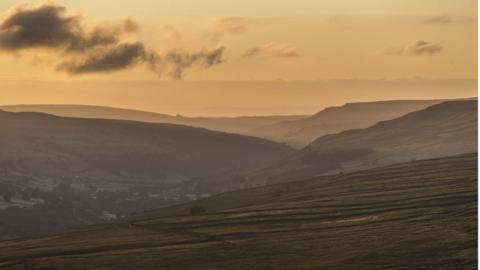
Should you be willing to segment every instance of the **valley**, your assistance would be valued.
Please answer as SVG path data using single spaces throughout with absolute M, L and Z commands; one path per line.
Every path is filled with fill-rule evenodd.
M 446 269 L 474 269 L 477 227 L 476 222 L 477 200 L 477 153 L 427 160 L 422 160 L 357 172 L 319 177 L 294 183 L 287 183 L 222 194 L 207 199 L 142 214 L 123 221 L 88 227 L 76 232 L 34 239 L 0 242 L 0 268 L 9 270 L 24 269 L 159 269 L 260 269 L 265 268 L 286 269 L 420 269 L 425 268 Z M 207 212 L 199 214 L 188 214 L 193 206 L 202 207 Z
M 56 232 L 84 224 L 89 224 L 119 217 L 136 212 L 209 196 L 214 193 L 249 186 L 241 177 L 243 172 L 258 169 L 293 152 L 289 147 L 262 139 L 212 131 L 204 129 L 168 124 L 159 124 L 119 120 L 68 118 L 39 113 L 16 113 L 0 111 L 0 145 L 0 197 L 0 210 L 0 238 L 4 239 L 37 235 L 41 233 Z M 223 178 L 222 185 L 210 184 L 210 178 Z

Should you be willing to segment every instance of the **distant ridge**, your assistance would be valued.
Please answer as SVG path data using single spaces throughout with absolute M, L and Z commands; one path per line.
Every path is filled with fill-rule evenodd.
M 354 102 L 335 107 L 328 107 L 312 116 L 302 115 L 224 117 L 184 117 L 138 110 L 101 106 L 79 105 L 18 105 L 0 106 L 0 110 L 19 112 L 29 111 L 46 113 L 60 116 L 90 118 L 128 120 L 158 123 L 168 123 L 198 127 L 219 131 L 259 137 L 287 144 L 297 148 L 302 148 L 318 137 L 328 134 L 332 134 L 351 129 L 366 128 L 381 121 L 390 120 L 411 112 L 423 109 L 429 106 L 441 103 L 447 100 L 392 100 L 388 101 Z
M 290 157 L 276 165 L 266 169 L 253 177 L 258 180 L 267 178 L 271 181 L 287 181 L 302 178 L 306 178 L 325 173 L 342 172 L 385 165 L 418 159 L 433 158 L 449 155 L 476 152 L 478 148 L 477 141 L 478 134 L 477 127 L 477 114 L 478 106 L 476 100 L 466 100 L 462 101 L 449 101 L 431 106 L 425 109 L 413 112 L 392 120 L 383 121 L 365 129 L 354 129 L 320 137 L 303 149 L 295 153 Z
M 77 105 L 61 105 L 33 104 L 31 105 L 16 105 L 0 106 L 0 110 L 16 112 L 41 112 L 59 116 L 87 118 L 127 120 L 157 123 L 167 123 L 192 126 L 205 128 L 213 130 L 249 135 L 249 131 L 258 127 L 282 121 L 299 119 L 305 117 L 301 115 L 269 116 L 255 116 L 233 117 L 190 117 L 176 116 L 139 110 L 118 108 L 105 106 Z
M 289 121 L 285 121 L 262 127 L 252 131 L 252 135 L 270 139 L 281 142 L 285 142 L 293 146 L 302 147 L 319 137 L 328 134 L 332 134 L 351 129 L 366 128 L 381 121 L 390 120 L 411 112 L 427 108 L 427 107 L 447 101 L 448 100 L 393 100 L 389 101 L 383 101 L 363 102 L 347 103 L 341 106 L 335 107 L 329 107 L 309 117 Z

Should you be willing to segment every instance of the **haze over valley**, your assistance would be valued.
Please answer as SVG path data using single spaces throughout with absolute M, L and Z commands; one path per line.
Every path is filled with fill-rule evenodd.
M 478 43 L 477 2 L 472 0 L 333 0 L 261 1 L 179 0 L 175 1 L 57 0 L 0 0 L 0 270 L 193 270 L 306 270 L 329 269 L 355 270 L 478 269 Z
M 0 151 L 3 219 L 0 228 L 5 239 L 67 230 L 78 226 L 121 217 L 174 204 L 207 197 L 223 192 L 279 182 L 301 180 L 319 175 L 350 171 L 421 159 L 476 152 L 477 100 L 455 101 L 398 101 L 351 104 L 338 108 L 324 110 L 321 120 L 333 123 L 338 120 L 338 115 L 352 114 L 351 119 L 362 119 L 362 115 L 348 109 L 359 105 L 365 113 L 363 119 L 372 113 L 378 118 L 381 113 L 388 119 L 401 110 L 409 111 L 415 108 L 433 105 L 391 120 L 386 120 L 364 129 L 348 130 L 333 134 L 321 136 L 303 148 L 296 150 L 286 145 L 264 139 L 179 125 L 107 119 L 61 117 L 37 112 L 0 112 L 2 133 L 0 140 L 7 143 Z M 53 108 L 86 109 L 91 107 L 20 106 L 5 108 L 20 110 Z M 110 112 L 114 109 L 101 108 L 100 112 Z M 303 119 L 313 119 L 323 112 Z M 131 111 L 114 110 L 117 114 Z M 24 219 L 22 226 L 14 225 Z M 237 118 L 224 118 L 232 121 Z

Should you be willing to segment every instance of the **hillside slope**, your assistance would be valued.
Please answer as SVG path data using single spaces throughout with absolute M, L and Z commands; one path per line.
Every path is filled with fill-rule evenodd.
M 271 179 L 268 181 L 286 181 L 311 177 L 319 174 L 351 171 L 419 159 L 431 158 L 477 151 L 477 139 L 478 135 L 477 126 L 477 101 L 448 101 L 392 120 L 384 121 L 365 129 L 350 130 L 335 134 L 322 136 L 303 149 L 277 164 L 250 176 L 258 180 Z
M 0 268 L 9 270 L 26 269 L 146 269 L 242 269 L 470 269 L 475 269 L 477 238 L 477 154 L 467 154 L 458 156 L 412 162 L 347 174 L 321 177 L 314 179 L 222 194 L 208 199 L 140 215 L 126 222 L 87 227 L 82 231 L 61 235 L 29 240 L 0 242 Z M 203 207 L 208 213 L 196 215 L 186 215 L 192 206 Z
M 285 142 L 296 147 L 303 147 L 317 138 L 327 134 L 334 134 L 345 130 L 366 128 L 379 122 L 393 119 L 415 111 L 424 109 L 432 105 L 438 104 L 444 102 L 441 100 L 395 100 L 391 101 L 385 101 L 354 103 L 348 103 L 342 106 L 336 107 L 329 107 L 312 116 L 300 119 L 283 121 L 252 130 L 251 135 L 270 139 L 281 142 Z
M 38 113 L 16 113 L 0 111 L 0 209 L 9 209 L 3 213 L 7 220 L 0 220 L 0 237 L 14 237 L 60 230 L 78 224 L 89 223 L 105 216 L 120 216 L 137 211 L 141 211 L 208 195 L 221 186 L 217 183 L 213 185 L 209 183 L 209 178 L 221 175 L 228 179 L 243 171 L 253 170 L 291 153 L 291 149 L 283 145 L 257 138 L 231 134 L 184 126 L 113 120 L 66 118 Z M 20 226 L 15 226 L 17 218 L 29 217 L 28 222 Z
M 478 106 L 476 101 L 451 101 L 429 107 L 423 110 L 411 113 L 394 120 L 381 122 L 364 130 L 352 130 L 333 135 L 329 135 L 319 138 L 309 145 L 307 151 L 312 151 L 320 156 L 329 152 L 344 149 L 350 150 L 354 149 L 371 148 L 376 162 L 381 163 L 401 162 L 410 159 L 421 159 L 477 151 L 477 114 Z
M 77 105 L 11 105 L 7 106 L 0 106 L 0 110 L 15 112 L 40 112 L 59 116 L 70 117 L 110 119 L 139 121 L 157 123 L 166 123 L 205 128 L 213 130 L 249 135 L 250 130 L 282 121 L 296 120 L 306 117 L 302 115 L 268 116 L 222 117 L 190 117 L 176 116 L 145 111 L 101 106 Z
M 160 175 L 172 173 L 185 175 L 190 177 L 203 176 L 220 171 L 267 162 L 276 157 L 290 152 L 289 148 L 279 144 L 258 138 L 230 134 L 184 126 L 165 124 L 154 124 L 138 122 L 94 119 L 66 118 L 37 113 L 18 113 L 0 112 L 0 141 L 3 142 L 0 151 L 0 165 L 12 162 L 11 166 L 20 169 L 24 169 L 36 175 L 53 175 L 59 173 L 66 177 L 65 172 L 72 174 L 83 173 L 94 173 L 98 171 L 107 171 L 115 175 L 122 174 L 134 174 L 141 171 L 146 177 L 160 179 Z

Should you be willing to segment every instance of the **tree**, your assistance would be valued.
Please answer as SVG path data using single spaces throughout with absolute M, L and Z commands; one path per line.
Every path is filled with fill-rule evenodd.
M 6 202 L 10 202 L 12 198 L 15 194 L 16 193 L 15 189 L 12 185 L 5 183 L 0 185 L 0 193 L 3 197 Z

